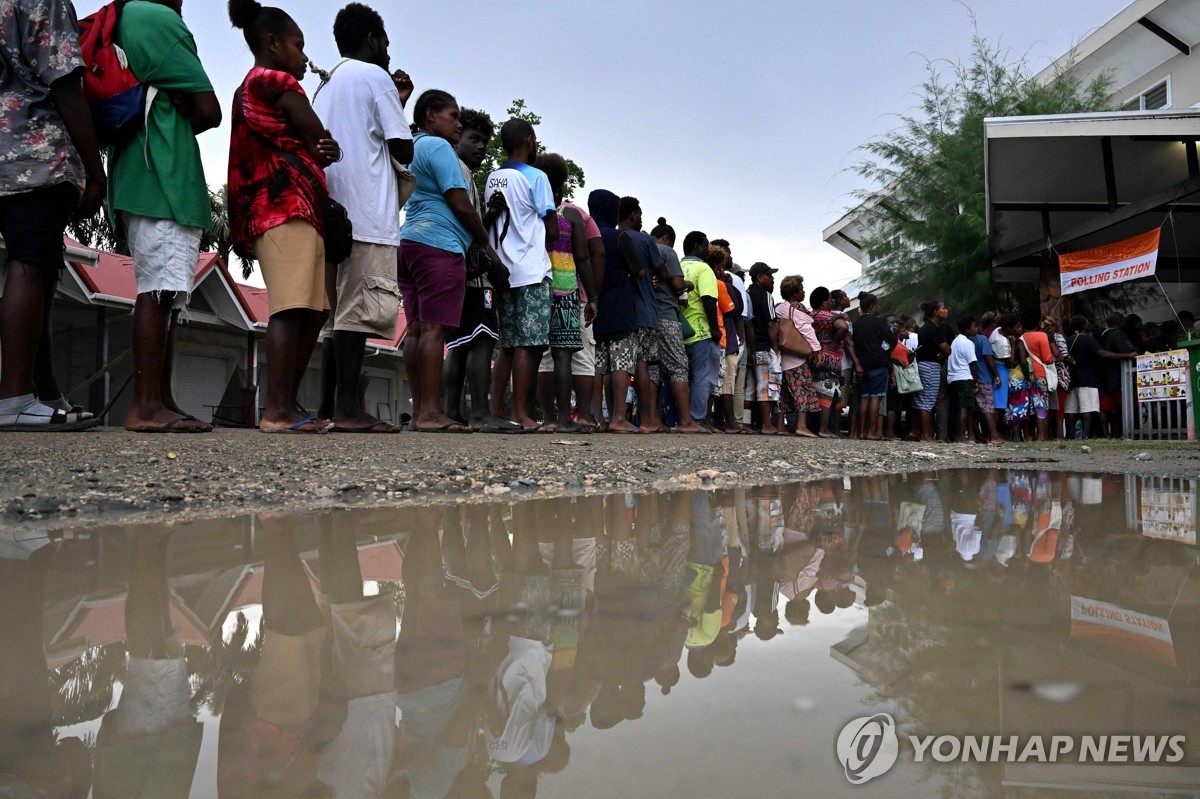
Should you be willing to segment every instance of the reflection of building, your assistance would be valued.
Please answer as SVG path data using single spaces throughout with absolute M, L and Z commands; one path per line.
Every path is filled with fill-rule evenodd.
M 255 517 L 187 523 L 172 533 L 172 552 L 189 566 L 186 572 L 174 574 L 168 581 L 170 620 L 181 644 L 209 646 L 218 641 L 230 616 L 262 605 L 263 564 L 251 559 L 257 537 Z M 57 668 L 96 647 L 126 641 L 125 613 L 127 577 L 120 574 L 125 564 L 120 552 L 124 531 L 97 529 L 86 534 L 98 559 L 86 567 L 92 589 L 81 594 L 74 579 L 59 584 L 47 606 L 44 626 L 46 654 L 50 668 Z M 395 536 L 373 540 L 363 537 L 358 544 L 358 563 L 364 582 L 402 582 L 403 558 L 400 543 Z M 316 558 L 315 548 L 300 554 L 314 594 L 320 591 L 320 581 L 309 563 Z M 386 525 L 395 515 L 368 510 L 357 515 L 363 524 Z M 352 531 L 342 529 L 338 535 L 355 535 Z
M 199 254 L 195 288 L 176 333 L 176 357 L 173 367 L 173 386 L 179 406 L 201 420 L 227 424 L 255 423 L 264 397 L 266 377 L 265 336 L 269 314 L 266 291 L 237 281 L 217 253 Z M 68 240 L 67 261 L 53 314 L 56 376 L 72 401 L 97 411 L 114 401 L 106 423 L 120 426 L 130 404 L 132 311 L 137 289 L 130 258 L 83 249 Z M 392 422 L 410 410 L 401 349 L 407 325 L 403 310 L 399 312 L 396 335 L 390 340 L 369 339 L 364 364 L 366 410 Z M 314 408 L 319 404 L 321 349 L 320 342 L 301 385 L 299 400 L 304 407 Z M 0 241 L 0 258 L 5 255 Z
M 1188 544 L 1145 535 L 1150 510 L 1161 510 L 1181 522 L 1194 517 L 1195 481 L 1190 479 L 1074 476 L 1062 482 L 1061 500 L 1073 503 L 1072 545 L 1044 564 L 1027 557 L 1037 522 L 1019 531 L 1018 557 L 999 562 L 943 563 L 934 572 L 928 562 L 914 566 L 889 586 L 891 601 L 868 609 L 868 620 L 830 647 L 830 657 L 851 669 L 895 715 L 901 730 L 912 735 L 1070 736 L 1077 742 L 1084 736 L 1186 736 L 1185 759 L 1182 764 L 1075 764 L 1073 755 L 1051 765 L 1027 762 L 977 766 L 969 795 L 1002 796 L 1017 788 L 1069 789 L 1107 795 L 1130 792 L 1194 795 L 1200 783 L 1200 691 L 1200 580 L 1196 568 L 1200 553 Z M 961 776 L 955 764 L 933 766 L 950 781 Z

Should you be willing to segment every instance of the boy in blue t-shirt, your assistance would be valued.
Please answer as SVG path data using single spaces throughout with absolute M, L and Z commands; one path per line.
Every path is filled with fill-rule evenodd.
M 995 363 L 993 351 L 989 339 L 976 328 L 975 334 L 970 337 L 976 349 L 979 390 L 976 399 L 977 407 L 984 421 L 990 444 L 1004 444 L 1004 439 L 1000 436 L 996 426 L 994 402 L 994 390 L 1000 386 L 1000 377 Z

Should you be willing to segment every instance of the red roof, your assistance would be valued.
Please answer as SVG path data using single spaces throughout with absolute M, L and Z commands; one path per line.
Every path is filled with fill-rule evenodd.
M 136 298 L 136 280 L 132 258 L 102 251 L 97 251 L 99 259 L 96 266 L 74 263 L 69 264 L 90 293 L 127 300 L 131 305 Z M 199 254 L 195 276 L 197 284 L 215 269 L 229 288 L 251 322 L 264 327 L 270 316 L 267 289 L 238 282 L 217 253 L 205 252 Z M 407 320 L 402 308 L 398 314 L 395 336 L 389 339 L 372 338 L 367 341 L 371 346 L 397 350 L 407 330 Z M 79 246 L 75 241 L 65 239 L 70 246 Z
M 92 266 L 74 263 L 70 264 L 90 293 L 125 299 L 132 303 L 137 298 L 136 280 L 132 258 L 98 250 L 99 264 Z M 221 261 L 217 253 L 200 253 L 198 258 L 194 280 L 199 281 Z
M 396 328 L 394 336 L 390 339 L 371 338 L 367 341 L 371 346 L 384 347 L 392 349 L 398 349 L 407 331 L 407 321 L 404 309 L 402 307 L 398 314 Z

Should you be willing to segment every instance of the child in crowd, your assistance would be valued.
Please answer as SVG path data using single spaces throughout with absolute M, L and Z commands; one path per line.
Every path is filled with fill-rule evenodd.
M 959 332 L 951 344 L 951 349 L 947 363 L 947 379 L 951 397 L 958 409 L 958 435 L 960 443 L 968 443 L 975 423 L 976 396 L 980 391 L 976 349 L 973 338 L 978 332 L 978 324 L 973 316 L 965 316 L 958 321 Z

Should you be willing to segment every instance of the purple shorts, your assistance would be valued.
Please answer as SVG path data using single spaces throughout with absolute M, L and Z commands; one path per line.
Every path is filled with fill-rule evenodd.
M 442 325 L 451 328 L 457 327 L 461 321 L 466 285 L 466 265 L 464 256 L 416 242 L 405 240 L 400 243 L 398 254 L 398 280 L 407 321 Z

